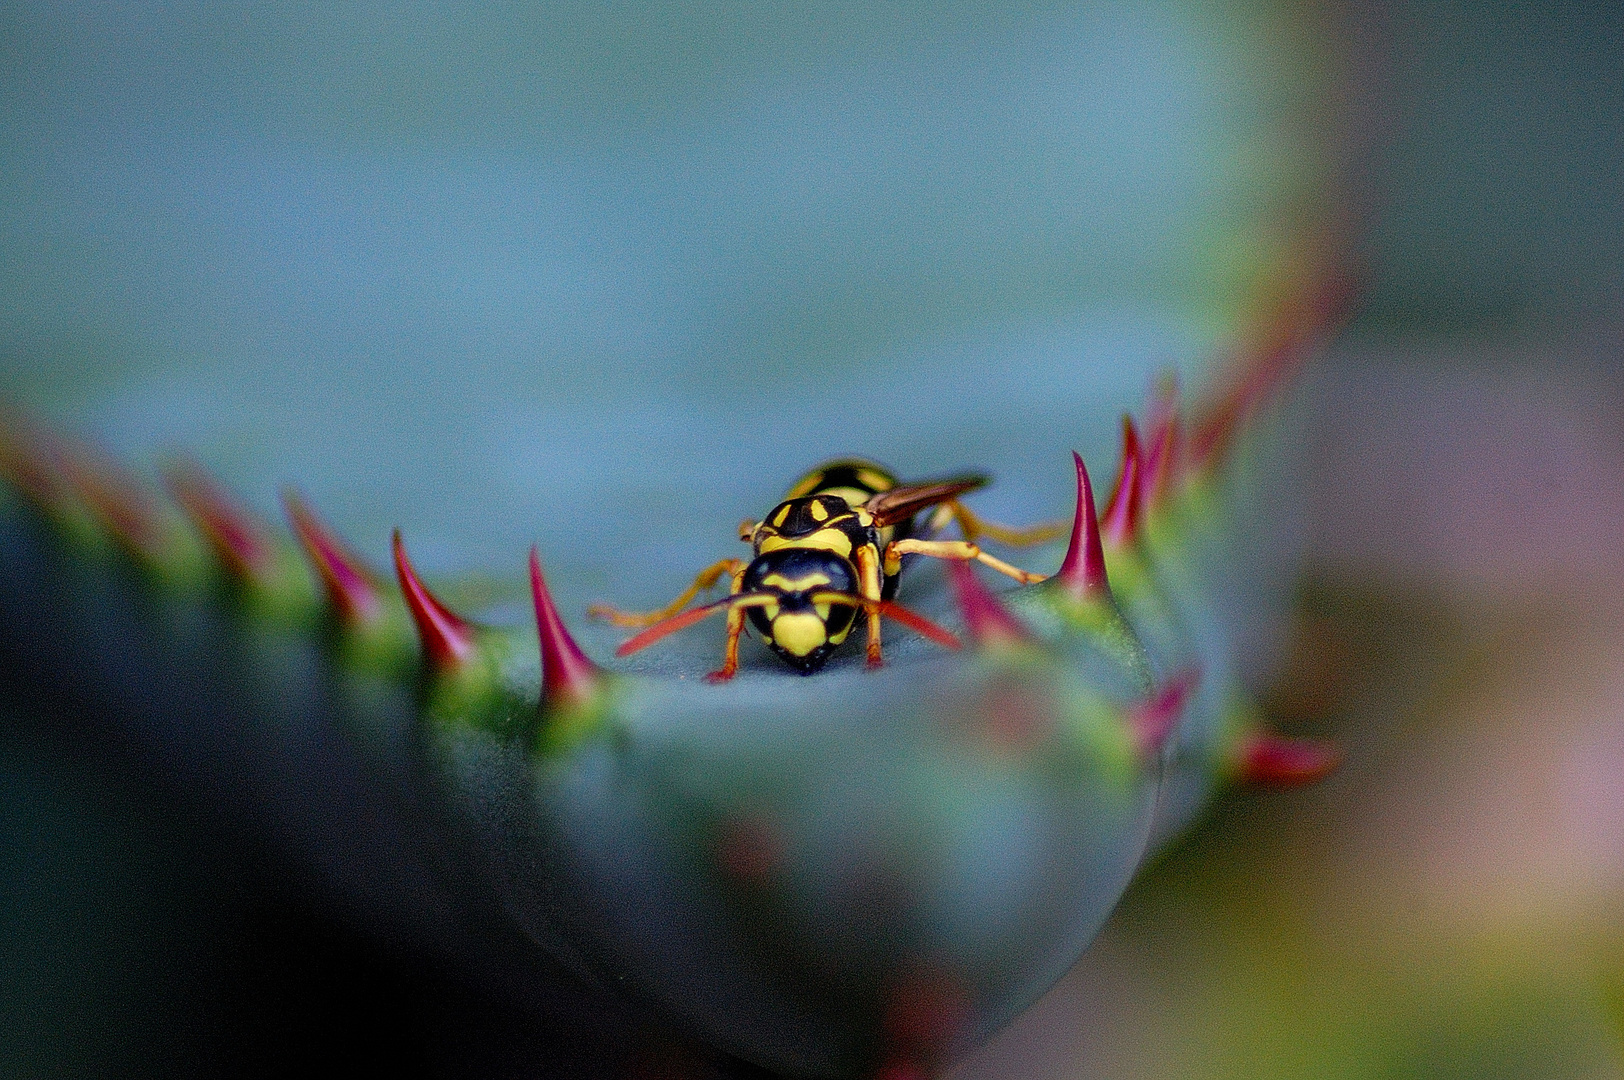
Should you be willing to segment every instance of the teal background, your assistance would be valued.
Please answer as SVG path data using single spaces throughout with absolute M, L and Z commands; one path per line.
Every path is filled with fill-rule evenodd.
M 1325 128 L 1335 44 L 1323 11 L 1174 3 L 879 6 L 340 5 L 316 19 L 296 5 L 179 5 L 151 11 L 26 5 L 9 11 L 0 214 L 0 384 L 13 399 L 93 435 L 130 460 L 184 446 L 270 511 L 276 483 L 295 481 L 371 552 L 398 522 L 433 570 L 513 567 L 528 543 L 631 586 L 654 553 L 755 511 L 819 458 L 861 451 L 913 477 L 978 466 L 1004 475 L 1000 509 L 1029 519 L 1065 497 L 1067 446 L 1106 459 L 1114 414 L 1140 400 L 1155 374 L 1208 363 L 1300 226 L 1326 211 L 1334 128 Z M 716 557 L 709 543 L 683 549 L 677 563 Z M 1047 475 L 1025 467 L 1042 447 Z
M 1618 651 L 1612 567 L 1624 268 L 1622 16 L 1611 3 L 1477 5 L 1416 0 L 1348 9 L 1245 4 L 718 6 L 334 6 L 318 21 L 294 5 L 4 5 L 0 18 L 0 395 L 144 465 L 172 447 L 194 453 L 270 514 L 279 483 L 296 482 L 371 555 L 399 523 L 429 572 L 479 571 L 516 585 L 524 548 L 540 539 L 567 607 L 610 593 L 627 603 L 662 599 L 689 569 L 731 550 L 731 528 L 820 455 L 864 450 L 915 476 L 975 465 L 1000 475 L 983 508 L 1019 521 L 1045 515 L 1064 498 L 1067 446 L 1110 462 L 1114 418 L 1160 369 L 1198 375 L 1309 226 L 1329 218 L 1352 239 L 1365 300 L 1321 390 L 1317 554 L 1357 558 L 1358 584 L 1310 594 L 1306 626 L 1361 672 L 1339 711 L 1287 714 L 1340 732 L 1354 766 L 1318 793 L 1231 801 L 1144 881 L 1082 971 L 962 1075 L 1605 1076 L 1620 1073 L 1612 750 L 1617 696 L 1596 681 Z M 295 1075 L 382 1062 L 402 1075 L 485 1075 L 581 1066 L 595 1048 L 554 1044 L 426 959 L 379 950 L 353 912 L 335 916 L 299 862 L 203 799 L 208 763 L 160 761 L 106 729 L 6 715 L 0 767 L 0 1073 Z M 1531 602 L 1523 563 L 1500 561 L 1484 598 L 1455 573 L 1475 554 L 1503 557 L 1508 532 L 1546 561 Z M 1581 807 L 1568 848 L 1532 827 L 1531 807 Z M 1425 517 L 1485 492 L 1508 492 L 1489 514 Z M 1426 561 L 1404 530 L 1432 521 Z M 1564 490 L 1571 513 L 1530 513 Z

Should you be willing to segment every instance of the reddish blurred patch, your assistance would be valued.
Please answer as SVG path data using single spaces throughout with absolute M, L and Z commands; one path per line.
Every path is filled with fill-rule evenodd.
M 263 528 L 246 508 L 241 505 L 221 485 L 195 464 L 183 463 L 170 470 L 165 477 L 177 501 L 197 525 L 219 562 L 235 580 L 246 583 L 262 580 L 271 562 L 271 548 Z
M 1245 737 L 1236 750 L 1239 777 L 1243 782 L 1266 787 L 1293 787 L 1313 783 L 1326 777 L 1340 765 L 1343 755 L 1337 747 L 1325 741 L 1308 739 L 1293 739 L 1271 734 L 1259 733 Z
M 970 1002 L 967 990 L 958 979 L 942 970 L 926 968 L 905 973 L 892 986 L 887 996 L 884 1024 L 885 1035 L 900 1049 L 914 1049 L 928 1056 L 943 1049 L 955 1039 L 969 1014 Z M 899 1053 L 887 1067 L 900 1068 L 901 1063 L 915 1061 L 915 1056 Z
M 981 697 L 978 715 L 984 718 L 977 729 L 984 746 L 1001 755 L 1024 755 L 1048 738 L 1054 726 L 1053 711 L 1048 701 L 1015 683 L 995 684 Z
M 777 829 L 762 816 L 732 818 L 720 826 L 715 845 L 716 866 L 725 876 L 740 883 L 760 885 L 767 883 L 784 864 L 786 859 L 785 845 Z

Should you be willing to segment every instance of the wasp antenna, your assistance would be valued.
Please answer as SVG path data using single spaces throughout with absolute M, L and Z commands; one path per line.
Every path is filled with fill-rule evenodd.
M 830 603 L 854 607 L 873 612 L 907 627 L 925 638 L 950 649 L 962 649 L 962 643 L 956 636 L 927 618 L 893 601 L 868 599 L 851 594 L 834 592 L 812 594 L 812 603 Z
M 1286 737 L 1264 732 L 1255 732 L 1243 737 L 1234 751 L 1238 778 L 1253 785 L 1279 788 L 1300 786 L 1318 781 L 1333 772 L 1341 763 L 1343 755 L 1339 747 L 1323 740 Z
M 971 638 L 981 644 L 997 641 L 1013 642 L 1029 640 L 1030 635 L 1002 603 L 976 576 L 967 562 L 955 561 L 949 563 L 949 570 L 962 615 Z
M 271 548 L 263 529 L 250 512 L 198 465 L 189 461 L 182 461 L 164 470 L 165 482 L 178 503 L 197 527 L 220 564 L 234 580 L 244 584 L 262 582 L 270 568 Z
M 367 624 L 378 618 L 382 610 L 382 597 L 375 577 L 364 565 L 317 517 L 293 489 L 285 489 L 282 494 L 283 503 L 294 533 L 322 582 L 330 604 L 340 621 L 349 627 Z
M 905 626 L 924 637 L 944 647 L 956 650 L 962 647 L 960 640 L 954 635 L 923 616 L 895 602 L 883 601 L 872 602 L 881 615 Z
M 1077 502 L 1069 548 L 1061 567 L 1055 576 L 1062 588 L 1079 600 L 1091 599 L 1108 590 L 1108 585 L 1099 523 L 1088 473 L 1081 457 L 1073 451 L 1077 475 Z
M 393 532 L 392 546 L 394 563 L 401 588 L 419 633 L 425 658 L 436 671 L 451 671 L 468 662 L 475 647 L 474 628 L 471 624 L 445 607 L 422 583 L 406 556 L 399 528 Z
M 1199 680 L 1199 671 L 1187 669 L 1172 676 L 1146 700 L 1133 708 L 1129 715 L 1129 723 L 1140 752 L 1147 757 L 1158 754 L 1174 730 Z
M 563 623 L 543 577 L 537 548 L 533 546 L 529 554 L 529 575 L 537 622 L 543 671 L 541 702 L 544 708 L 565 701 L 580 701 L 589 697 L 601 681 L 602 672 L 581 650 Z
M 616 650 L 616 656 L 623 657 L 641 650 L 666 636 L 712 615 L 727 610 L 730 606 L 752 604 L 762 601 L 763 597 L 758 594 L 740 594 L 685 610 L 650 627 L 622 643 Z
M 1137 534 L 1141 516 L 1141 490 L 1140 475 L 1143 471 L 1140 438 L 1131 416 L 1123 416 L 1123 443 L 1120 467 L 1115 487 L 1102 519 L 1104 535 L 1114 547 L 1119 547 L 1133 540 Z

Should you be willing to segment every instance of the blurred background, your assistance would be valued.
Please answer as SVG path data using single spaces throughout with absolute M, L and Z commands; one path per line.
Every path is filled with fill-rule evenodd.
M 801 470 L 829 454 L 871 453 L 912 477 L 977 465 L 999 475 L 982 508 L 1013 521 L 1047 517 L 1065 498 L 1064 448 L 1111 463 L 1115 417 L 1168 369 L 1196 388 L 1217 360 L 1263 331 L 1274 308 L 1338 269 L 1359 283 L 1355 310 L 1299 387 L 1305 573 L 1289 652 L 1266 697 L 1282 727 L 1335 736 L 1349 751 L 1343 772 L 1309 792 L 1233 794 L 1145 871 L 1096 948 L 1044 1001 L 954 1072 L 956 1077 L 1605 1077 L 1624 1073 L 1624 423 L 1624 15 L 1613 5 L 1164 3 L 721 6 L 638 4 L 303 6 L 6 4 L 0 12 L 0 396 L 139 463 L 184 447 L 271 514 L 279 484 L 294 480 L 369 553 L 400 523 L 427 571 L 484 575 L 499 609 L 530 541 L 541 542 L 563 603 L 657 601 Z M 408 1075 L 555 1075 L 604 1069 L 601 1051 L 479 992 L 434 954 L 385 945 L 286 848 L 209 797 L 208 767 L 68 718 L 6 715 L 0 736 L 0 1074 L 305 1075 L 380 1064 Z

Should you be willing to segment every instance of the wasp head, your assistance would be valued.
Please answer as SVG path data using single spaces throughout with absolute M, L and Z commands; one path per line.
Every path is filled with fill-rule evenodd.
M 814 594 L 835 593 L 853 595 L 858 591 L 857 575 L 851 563 L 834 552 L 815 548 L 781 548 L 758 555 L 746 569 L 741 591 L 770 597 L 768 603 L 747 608 L 748 619 L 775 653 L 804 675 L 819 671 L 836 647 L 844 642 L 853 625 L 857 609 L 848 605 L 814 602 Z

